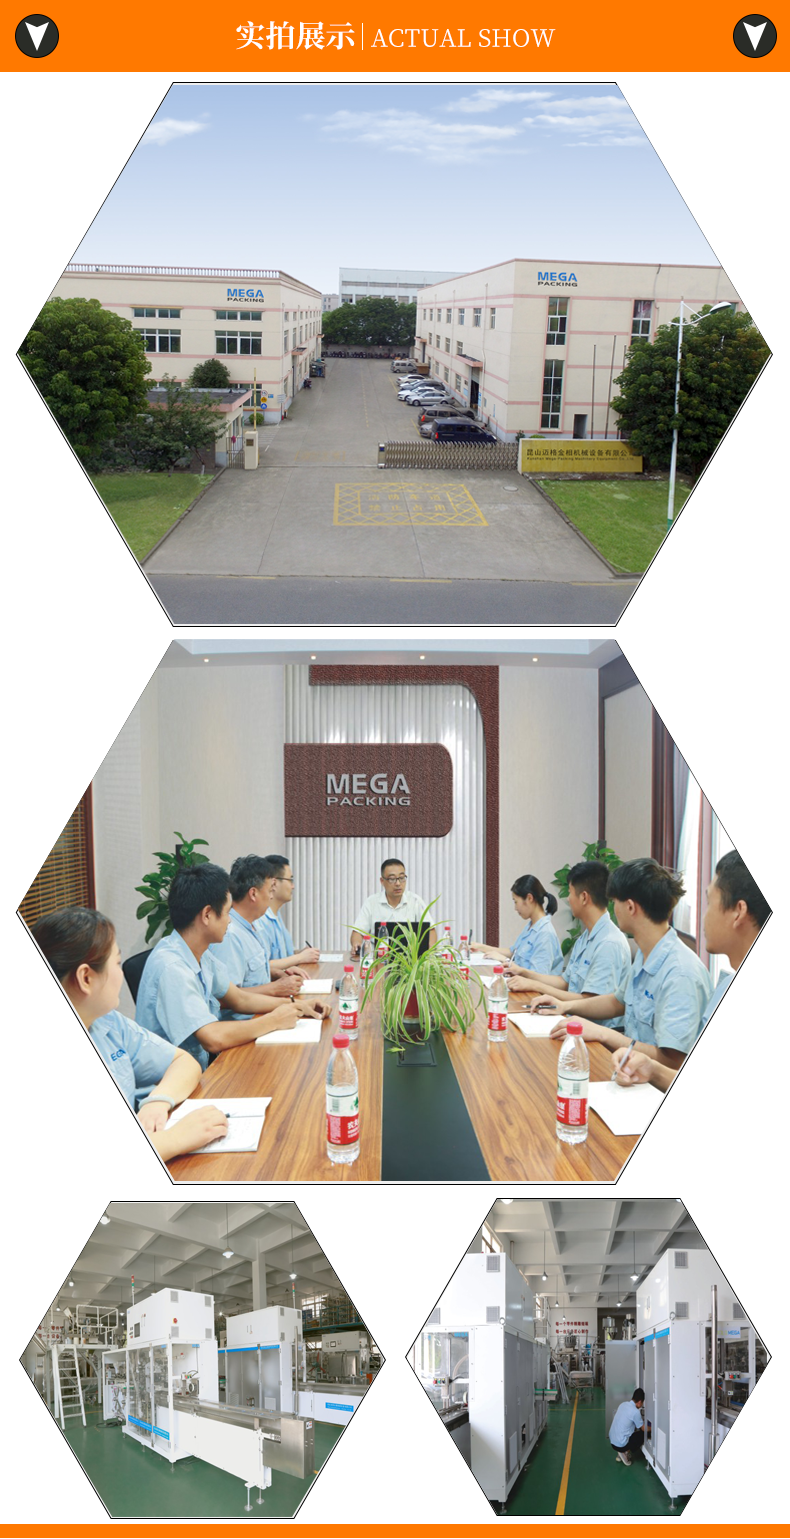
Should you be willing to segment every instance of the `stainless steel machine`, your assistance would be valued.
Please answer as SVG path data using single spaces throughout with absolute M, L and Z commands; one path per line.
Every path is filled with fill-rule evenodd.
M 519 1271 L 504 1255 L 485 1253 L 466 1255 L 422 1332 L 416 1366 L 420 1379 L 490 1502 L 501 1507 L 526 1464 L 546 1422 L 545 1391 L 548 1384 L 548 1344 L 535 1339 L 534 1295 Z

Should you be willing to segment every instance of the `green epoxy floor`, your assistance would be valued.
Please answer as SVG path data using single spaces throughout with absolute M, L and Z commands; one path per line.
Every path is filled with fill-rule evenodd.
M 617 1461 L 607 1437 L 604 1390 L 596 1387 L 592 1401 L 579 1401 L 575 1423 L 570 1469 L 564 1511 L 567 1517 L 620 1516 L 657 1517 L 675 1516 L 670 1511 L 670 1498 L 664 1486 L 640 1454 L 629 1468 Z M 508 1516 L 555 1515 L 560 1490 L 574 1401 L 571 1395 L 570 1404 L 552 1403 L 547 1405 L 548 1421 L 528 1465 L 513 1488 L 507 1506 Z M 680 1515 L 685 1505 L 684 1499 L 677 1498 L 675 1514 Z
M 112 1518 L 280 1518 L 293 1516 L 310 1488 L 313 1478 L 304 1481 L 273 1471 L 271 1487 L 264 1491 L 264 1505 L 257 1505 L 257 1487 L 251 1492 L 252 1513 L 245 1513 L 246 1491 L 242 1480 L 193 1457 L 171 1465 L 160 1455 L 123 1434 L 121 1427 L 102 1428 L 100 1412 L 89 1412 L 85 1429 L 79 1420 L 66 1421 L 66 1438 Z M 344 1428 L 315 1422 L 315 1470 L 321 1470 Z

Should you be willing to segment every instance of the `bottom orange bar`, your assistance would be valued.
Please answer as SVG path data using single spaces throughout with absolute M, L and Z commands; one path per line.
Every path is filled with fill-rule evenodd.
M 191 1539 L 216 1539 L 253 1533 L 265 1534 L 274 1539 L 285 1539 L 296 1534 L 314 1539 L 394 1539 L 489 1539 L 513 1536 L 517 1539 L 538 1539 L 557 1534 L 595 1539 L 633 1539 L 634 1525 L 551 1523 L 544 1526 L 507 1523 L 488 1525 L 394 1525 L 390 1524 L 336 1525 L 273 1524 L 264 1522 L 222 1523 L 167 1523 L 158 1528 L 154 1522 L 123 1525 L 115 1521 L 104 1524 L 14 1525 L 0 1524 L 0 1539 L 62 1539 L 91 1539 L 95 1536 L 105 1539 L 110 1530 L 121 1539 L 152 1539 L 152 1534 L 182 1535 Z M 639 1521 L 639 1539 L 652 1539 L 656 1536 L 709 1536 L 713 1539 L 741 1536 L 745 1539 L 782 1539 L 790 1534 L 790 1524 L 733 1525 L 707 1524 L 646 1523 Z

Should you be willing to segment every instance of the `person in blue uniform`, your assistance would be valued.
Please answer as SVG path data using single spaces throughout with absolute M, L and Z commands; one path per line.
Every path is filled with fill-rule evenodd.
M 511 889 L 515 909 L 525 923 L 512 949 L 507 950 L 482 943 L 475 943 L 471 948 L 516 965 L 521 969 L 529 969 L 537 973 L 556 976 L 562 972 L 563 960 L 560 944 L 551 921 L 558 908 L 557 898 L 546 890 L 535 875 L 525 875 L 516 880 Z
M 267 997 L 233 983 L 223 962 L 211 950 L 212 945 L 224 939 L 232 906 L 228 873 L 218 865 L 208 862 L 177 871 L 168 893 L 168 906 L 174 930 L 155 945 L 144 967 L 138 990 L 136 1014 L 138 1023 L 193 1055 L 204 1070 L 211 1056 L 279 1029 L 293 1029 L 299 1014 L 294 1002 Z M 223 1010 L 233 1018 L 219 1019 Z
M 188 1053 L 162 1040 L 122 1014 L 118 1008 L 123 978 L 119 948 L 112 922 L 97 910 L 72 907 L 53 911 L 35 924 L 31 934 L 54 972 L 93 1043 L 161 1158 L 165 1161 L 202 1147 L 227 1133 L 227 1120 L 223 1112 L 209 1103 L 186 1115 L 170 1129 L 165 1126 L 171 1111 L 189 1097 L 200 1082 L 200 1067 Z
M 609 1430 L 609 1440 L 616 1453 L 616 1460 L 629 1467 L 632 1462 L 632 1455 L 640 1452 L 644 1442 L 644 1418 L 643 1411 L 645 1398 L 644 1391 L 638 1387 L 629 1401 L 622 1402 L 617 1408 Z
M 270 961 L 279 963 L 281 968 L 300 965 L 307 966 L 317 963 L 320 957 L 319 949 L 308 945 L 296 951 L 292 937 L 279 911 L 293 900 L 295 881 L 290 864 L 285 856 L 275 854 L 266 857 L 267 862 L 273 869 L 269 905 L 264 915 L 255 924 L 266 940 Z
M 609 913 L 607 893 L 610 870 L 603 861 L 582 861 L 571 867 L 568 876 L 568 903 L 573 917 L 581 927 L 581 932 L 565 960 L 563 972 L 558 976 L 523 967 L 512 961 L 506 967 L 511 992 L 565 991 L 567 1000 L 617 992 L 626 982 L 631 964 L 631 954 L 627 938 L 612 921 Z
M 633 1040 L 641 1052 L 674 1070 L 680 1066 L 702 1029 L 704 1011 L 711 992 L 710 975 L 694 951 L 687 947 L 670 924 L 671 914 L 685 890 L 681 878 L 649 857 L 624 863 L 609 875 L 608 894 L 613 900 L 618 927 L 634 939 L 638 948 L 624 987 L 608 994 L 569 1002 L 559 991 L 537 996 L 530 1006 L 533 1010 L 545 1007 L 582 1020 L 584 1039 L 598 1041 L 614 1051 Z M 622 1030 L 603 1025 L 608 1019 L 623 1016 Z M 565 1023 L 557 1023 L 550 1035 L 564 1037 Z
M 306 973 L 297 967 L 283 969 L 277 978 L 272 977 L 266 937 L 255 924 L 268 910 L 271 883 L 277 873 L 265 857 L 249 855 L 238 858 L 232 865 L 229 877 L 232 901 L 227 929 L 223 941 L 212 943 L 210 951 L 224 966 L 232 983 L 261 996 L 263 1008 L 271 1008 L 270 1000 L 293 999 L 302 989 Z M 314 1002 L 295 1000 L 298 1015 L 319 1018 L 330 1013 L 329 1007 Z M 236 1013 L 222 1010 L 220 1018 L 239 1019 Z

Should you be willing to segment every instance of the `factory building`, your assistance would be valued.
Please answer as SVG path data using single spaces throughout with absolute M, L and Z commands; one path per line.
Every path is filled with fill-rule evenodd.
M 167 374 L 185 382 L 197 364 L 214 357 L 227 367 L 233 389 L 254 390 L 256 403 L 262 405 L 267 422 L 277 422 L 309 376 L 311 363 L 320 353 L 322 295 L 318 290 L 284 272 L 269 269 L 191 268 L 72 263 L 66 269 L 49 297 L 98 299 L 102 306 L 124 317 L 143 335 L 153 383 Z
M 616 391 L 613 384 L 635 339 L 653 339 L 658 328 L 678 317 L 681 298 L 693 309 L 726 301 L 736 310 L 744 307 L 721 266 L 531 261 L 517 259 L 425 287 L 419 295 L 415 356 L 466 407 L 472 407 L 500 440 L 513 442 L 519 434 L 539 434 L 549 438 L 617 438 L 617 419 L 609 404 Z
M 112 1518 L 196 1518 L 254 1512 L 261 1517 L 292 1517 L 382 1365 L 377 1346 L 293 1202 L 249 1203 L 235 1203 L 112 1203 L 106 1210 L 21 1358 L 25 1369 Z
M 649 1519 L 682 1509 L 744 1410 L 768 1362 L 768 1353 L 730 1283 L 681 1202 L 672 1199 L 623 1202 L 611 1200 L 568 1201 L 497 1200 L 411 1349 L 410 1362 L 446 1430 L 494 1509 L 510 1516 L 622 1514 Z
M 459 276 L 453 272 L 430 270 L 383 269 L 340 267 L 339 272 L 340 303 L 356 303 L 363 299 L 375 297 L 390 297 L 403 304 L 416 303 L 420 292 L 428 286 L 435 285 Z

